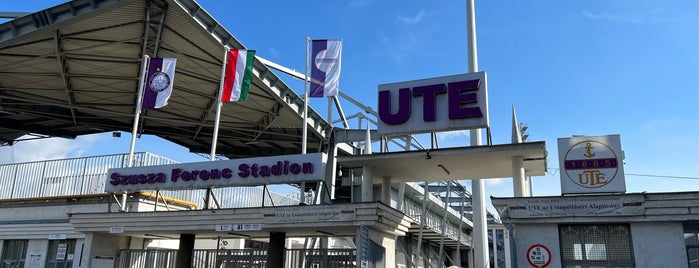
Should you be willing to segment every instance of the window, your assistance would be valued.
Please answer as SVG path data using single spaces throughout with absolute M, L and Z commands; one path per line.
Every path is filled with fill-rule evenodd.
M 626 224 L 611 224 L 607 225 L 560 225 L 559 230 L 562 266 L 574 268 L 622 267 L 635 267 L 630 236 L 630 227 Z
M 2 255 L 2 260 L 0 263 L 2 264 L 2 268 L 25 268 L 25 259 L 27 252 L 28 240 L 5 240 L 3 247 L 4 251 Z
M 684 235 L 686 248 L 687 252 L 689 268 L 699 268 L 699 234 L 695 232 L 685 233 Z
M 67 268 L 73 266 L 73 262 L 75 250 L 76 240 L 72 239 L 70 240 L 50 240 L 48 248 L 47 263 L 46 268 Z

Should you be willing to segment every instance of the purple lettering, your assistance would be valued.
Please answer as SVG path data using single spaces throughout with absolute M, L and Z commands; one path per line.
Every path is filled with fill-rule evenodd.
M 271 168 L 271 173 L 274 175 L 282 175 L 283 166 L 281 161 L 277 161 L 277 164 L 273 165 Z
M 148 184 L 164 182 L 166 181 L 166 175 L 163 173 L 136 174 L 128 175 L 122 175 L 118 173 L 111 173 L 110 176 L 110 184 L 115 185 L 126 185 L 133 184 L 131 185 L 142 184 Z
M 182 171 L 181 178 L 182 176 L 182 180 L 187 181 L 192 180 L 192 173 L 188 171 Z
M 137 174 L 137 183 L 143 184 L 147 181 L 146 178 L 147 180 L 147 175 L 143 174 L 139 174 L 138 176 Z
M 301 166 L 298 164 L 295 163 L 290 165 L 290 172 L 293 174 L 299 174 L 301 171 Z
M 221 175 L 223 178 L 230 179 L 232 176 L 232 170 L 228 168 L 224 168 L 221 173 Z
M 423 96 L 423 121 L 436 121 L 436 98 L 438 94 L 442 94 L 446 92 L 445 85 L 443 84 L 435 84 L 437 85 L 419 86 L 413 88 L 413 96 Z
M 311 163 L 303 163 L 303 173 L 313 173 L 313 164 Z
M 110 176 L 110 184 L 115 186 L 119 184 L 120 180 L 120 178 L 119 173 L 112 173 Z
M 268 166 L 264 166 L 264 165 L 260 167 L 259 175 L 263 177 L 269 177 L 270 175 L 270 167 Z
M 171 175 L 171 180 L 172 182 L 176 182 L 178 178 L 180 178 L 182 170 L 180 169 L 173 169 Z
M 259 169 L 257 164 L 253 164 L 251 167 L 251 175 L 254 177 L 258 177 L 259 175 L 258 173 Z
M 395 125 L 400 124 L 405 122 L 409 119 L 411 112 L 411 108 L 410 101 L 411 103 L 410 88 L 400 88 L 398 95 L 398 110 L 394 115 L 391 110 L 391 92 L 386 90 L 379 92 L 379 116 L 381 120 L 387 124 L 391 125 Z
M 479 107 L 461 107 L 467 104 L 477 103 L 477 92 L 466 93 L 464 92 L 477 91 L 480 85 L 480 79 L 448 83 L 449 111 L 449 119 L 458 119 L 476 117 L 482 117 L 483 115 Z
M 245 164 L 241 164 L 240 166 L 239 164 L 239 169 L 238 176 L 242 178 L 246 178 L 246 177 L 250 176 L 250 169 L 249 165 Z M 226 171 L 225 169 L 224 172 Z
M 208 180 L 210 178 L 210 174 L 209 171 L 205 170 L 201 170 L 200 172 L 199 170 L 199 178 L 203 180 Z

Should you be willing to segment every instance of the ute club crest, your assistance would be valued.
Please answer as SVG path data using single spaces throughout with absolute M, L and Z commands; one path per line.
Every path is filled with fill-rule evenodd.
M 559 139 L 559 154 L 561 173 L 561 181 L 562 193 L 610 192 L 625 192 L 625 185 L 623 173 L 623 162 L 619 135 L 610 135 L 608 136 L 588 136 Z

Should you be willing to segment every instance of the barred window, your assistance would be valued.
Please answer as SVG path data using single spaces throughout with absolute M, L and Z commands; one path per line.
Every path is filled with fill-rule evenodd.
M 3 247 L 2 260 L 0 260 L 0 267 L 25 268 L 25 257 L 27 253 L 28 240 L 5 240 Z
M 600 225 L 559 225 L 559 230 L 562 267 L 575 268 L 588 268 L 609 267 L 630 268 L 635 267 L 630 232 L 630 228 L 628 224 L 604 224 Z

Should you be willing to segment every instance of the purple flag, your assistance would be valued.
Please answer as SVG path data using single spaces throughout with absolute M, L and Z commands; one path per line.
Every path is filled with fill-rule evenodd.
M 311 64 L 312 68 L 311 70 L 310 91 L 309 93 L 310 97 L 326 97 L 337 96 L 339 89 L 339 81 L 341 62 L 342 40 L 313 40 L 312 43 Z
M 151 109 L 164 107 L 168 104 L 168 100 L 172 92 L 173 86 L 176 58 L 151 58 L 147 72 L 147 73 L 142 104 L 142 109 Z

